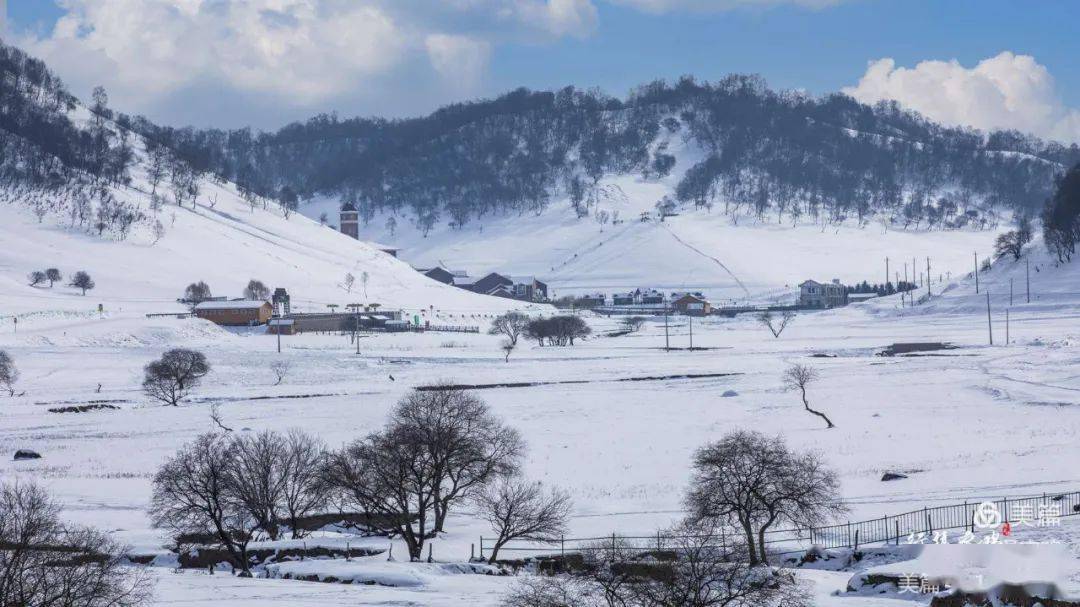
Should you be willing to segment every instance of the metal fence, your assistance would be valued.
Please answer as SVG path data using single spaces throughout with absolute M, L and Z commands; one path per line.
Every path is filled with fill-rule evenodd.
M 802 552 L 811 546 L 826 548 L 855 548 L 875 543 L 898 544 L 914 535 L 925 534 L 928 542 L 936 531 L 977 531 L 980 504 L 993 503 L 1003 524 L 1038 523 L 1039 519 L 1080 515 L 1080 491 L 1064 493 L 1048 493 L 990 500 L 973 501 L 926 508 L 878 518 L 819 527 L 778 529 L 766 531 L 765 543 L 769 554 L 780 555 Z M 620 535 L 616 533 L 605 536 L 574 538 L 563 537 L 547 542 L 526 541 L 510 542 L 500 548 L 499 554 L 511 558 L 566 555 L 595 550 L 607 550 L 643 552 L 668 549 L 686 539 L 684 535 L 676 536 L 657 531 L 651 535 Z M 734 547 L 741 536 L 733 538 L 732 531 L 722 530 L 707 539 L 717 542 L 721 548 Z M 480 537 L 480 556 L 494 547 L 496 539 Z

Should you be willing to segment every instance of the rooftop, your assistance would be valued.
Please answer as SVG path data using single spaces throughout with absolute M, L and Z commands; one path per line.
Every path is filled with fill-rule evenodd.
M 207 301 L 197 304 L 194 309 L 197 310 L 215 310 L 238 309 L 258 309 L 265 305 L 270 305 L 268 302 L 259 300 L 236 300 L 232 301 Z

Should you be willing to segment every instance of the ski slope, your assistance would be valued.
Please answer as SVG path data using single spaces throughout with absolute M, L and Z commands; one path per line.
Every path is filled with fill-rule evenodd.
M 402 246 L 401 257 L 418 268 L 440 264 L 481 276 L 492 270 L 512 274 L 532 274 L 547 282 L 555 296 L 632 290 L 639 287 L 702 291 L 715 302 L 730 300 L 744 301 L 790 297 L 798 284 L 809 278 L 824 281 L 836 278 L 846 283 L 883 281 L 886 257 L 890 257 L 890 282 L 917 256 L 921 272 L 929 255 L 933 274 L 970 272 L 974 250 L 988 256 L 998 230 L 902 230 L 872 222 L 860 227 L 853 221 L 825 226 L 807 217 L 795 224 L 789 219 L 741 217 L 736 222 L 722 212 L 722 202 L 712 210 L 684 208 L 659 223 L 654 203 L 673 192 L 674 180 L 649 181 L 633 175 L 605 178 L 605 186 L 618 194 L 598 203 L 597 207 L 619 215 L 620 224 L 600 226 L 592 217 L 577 218 L 567 199 L 555 199 L 543 213 L 481 217 L 458 229 L 440 223 L 425 237 L 417 227 L 399 215 L 393 235 L 386 229 L 387 216 L 380 214 L 361 227 L 361 238 Z M 324 213 L 336 223 L 338 201 L 323 198 L 302 206 L 300 211 L 312 218 Z M 640 221 L 642 211 L 651 213 L 650 221 Z

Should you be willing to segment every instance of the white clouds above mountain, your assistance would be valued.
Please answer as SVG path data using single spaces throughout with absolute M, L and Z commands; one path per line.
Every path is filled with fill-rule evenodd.
M 863 102 L 872 103 L 882 100 L 894 100 L 936 121 L 954 125 L 969 125 L 983 130 L 1014 129 L 1068 142 L 1080 141 L 1080 110 L 1066 106 L 1056 88 L 1054 80 L 1048 69 L 1030 56 L 1003 52 L 968 68 L 955 61 L 922 61 L 912 68 L 898 67 L 893 59 L 887 58 L 872 61 L 857 85 L 846 88 L 844 92 Z
M 426 0 L 72 0 L 59 0 L 64 14 L 49 32 L 23 35 L 19 42 L 54 67 L 81 94 L 102 83 L 128 111 L 154 113 L 155 108 L 183 105 L 183 98 L 205 106 L 207 91 L 217 91 L 226 103 L 251 102 L 314 110 L 336 105 L 349 106 L 390 90 L 442 91 L 455 95 L 471 95 L 482 81 L 494 46 L 525 38 L 532 42 L 587 36 L 596 26 L 597 10 L 592 0 L 445 0 L 437 4 Z

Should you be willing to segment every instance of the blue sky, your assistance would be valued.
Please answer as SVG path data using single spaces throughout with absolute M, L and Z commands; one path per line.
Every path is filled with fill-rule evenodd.
M 325 110 L 344 115 L 410 115 L 429 111 L 447 102 L 489 95 L 517 87 L 554 88 L 572 84 L 622 95 L 632 86 L 655 79 L 691 74 L 700 79 L 716 79 L 733 72 L 762 74 L 773 87 L 802 89 L 819 94 L 856 86 L 872 61 L 890 57 L 895 68 L 915 69 L 922 61 L 958 61 L 958 69 L 934 68 L 908 73 L 890 73 L 852 93 L 864 101 L 893 97 L 935 118 L 987 128 L 1016 127 L 1067 140 L 1080 133 L 1080 71 L 1073 69 L 1080 45 L 1074 30 L 1080 19 L 1080 2 L 983 0 L 397 0 L 296 0 L 316 8 L 288 14 L 279 23 L 301 23 L 307 17 L 315 38 L 340 44 L 306 48 L 283 38 L 287 57 L 268 58 L 232 41 L 215 56 L 185 57 L 175 63 L 140 47 L 146 32 L 160 26 L 162 41 L 176 35 L 182 48 L 186 35 L 176 30 L 176 14 L 147 8 L 176 0 L 66 0 L 62 7 L 49 0 L 8 0 L 9 27 L 16 40 L 51 63 L 80 95 L 99 82 L 112 92 L 113 105 L 166 122 L 224 126 L 247 124 L 268 127 Z M 205 11 L 227 24 L 217 36 L 250 42 L 262 35 L 277 36 L 281 28 L 238 34 L 267 11 L 243 13 L 235 7 L 266 0 L 232 0 L 233 6 Z M 1038 90 L 1023 101 L 1039 112 L 1051 103 L 1053 115 L 1036 124 L 1019 116 L 1016 86 L 1030 80 Z M 970 108 L 966 104 L 979 103 L 987 85 L 1003 88 L 1002 107 Z M 332 24 L 352 18 L 363 35 L 350 42 Z M 137 31 L 123 30 L 118 14 L 145 13 Z M 969 87 L 968 95 L 939 100 L 935 88 Z M 75 16 L 75 29 L 58 36 L 53 26 L 63 15 Z M 345 16 L 342 1 L 371 5 L 368 13 Z M 251 70 L 222 70 L 221 65 L 235 57 Z M 981 71 L 963 72 L 1004 53 L 1011 54 Z M 391 25 L 381 29 L 371 25 L 384 16 Z M 307 73 L 317 64 L 324 75 Z M 99 6 L 117 4 L 112 14 Z M 100 40 L 86 32 L 105 31 Z M 207 22 L 192 22 L 201 32 Z M 222 0 L 204 0 L 209 7 Z

